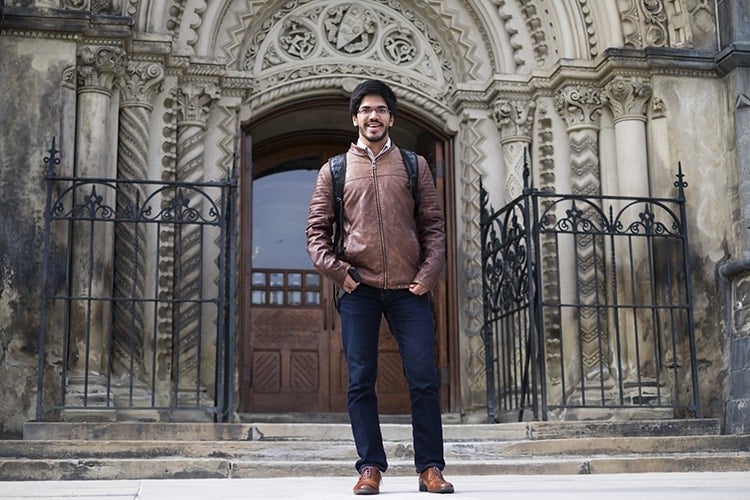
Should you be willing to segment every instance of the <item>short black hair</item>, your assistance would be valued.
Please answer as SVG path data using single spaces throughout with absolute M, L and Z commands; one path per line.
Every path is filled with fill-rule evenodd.
M 391 115 L 395 116 L 397 111 L 397 101 L 396 96 L 391 87 L 379 80 L 368 80 L 358 84 L 353 91 L 350 98 L 350 115 L 356 115 L 360 106 L 362 99 L 367 95 L 371 95 L 375 94 L 381 96 L 385 101 Z

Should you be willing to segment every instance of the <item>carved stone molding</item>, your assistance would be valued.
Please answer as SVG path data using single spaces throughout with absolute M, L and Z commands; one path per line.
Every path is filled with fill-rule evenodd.
M 145 63 L 131 62 L 127 67 L 123 76 L 119 81 L 119 85 L 122 92 L 122 97 L 121 106 L 143 106 L 149 109 L 153 109 L 151 103 L 156 96 L 162 89 L 165 76 L 165 72 L 164 68 L 161 64 L 153 63 Z
M 651 106 L 651 117 L 655 119 L 658 118 L 666 118 L 666 107 L 665 103 L 663 99 L 659 97 L 654 97 L 650 100 Z
M 648 47 L 693 47 L 696 42 L 700 44 L 701 39 L 712 34 L 706 30 L 706 20 L 714 19 L 714 1 L 704 0 L 621 0 L 620 17 L 623 28 L 625 47 L 643 48 Z
M 496 102 L 493 111 L 493 116 L 500 132 L 503 143 L 510 141 L 522 141 L 530 143 L 534 119 L 535 102 L 529 99 L 515 100 L 501 99 Z
M 648 103 L 652 95 L 652 88 L 650 82 L 646 79 L 635 77 L 628 77 L 618 76 L 606 85 L 605 91 L 602 94 L 602 101 L 608 103 L 613 112 L 615 122 L 626 119 L 637 119 L 645 122 L 648 107 Z
M 483 321 L 481 230 L 479 226 L 481 204 L 479 188 L 480 180 L 486 173 L 481 166 L 486 158 L 481 146 L 488 138 L 481 133 L 482 125 L 479 120 L 465 120 L 460 128 L 459 139 L 462 145 L 461 172 L 461 198 L 464 227 L 460 243 L 460 253 L 462 254 L 461 285 L 465 295 L 463 300 L 464 308 L 465 325 L 462 330 L 464 355 L 462 366 L 462 392 L 466 393 L 465 408 L 486 406 L 485 360 L 484 343 L 481 336 Z
M 601 115 L 602 107 L 601 90 L 591 85 L 570 85 L 561 89 L 555 94 L 554 101 L 556 109 L 567 125 L 569 130 L 580 128 L 598 128 Z
M 66 67 L 63 71 L 61 78 L 61 85 L 65 88 L 71 90 L 76 90 L 77 86 L 77 69 L 75 65 L 71 65 Z
M 384 5 L 373 2 L 352 1 L 320 3 L 290 2 L 279 9 L 247 40 L 240 67 L 259 76 L 282 73 L 299 66 L 301 60 L 313 66 L 303 70 L 309 74 L 326 75 L 332 62 L 338 64 L 351 59 L 347 73 L 357 72 L 351 64 L 360 67 L 363 60 L 384 67 L 398 67 L 400 73 L 410 74 L 444 89 L 453 78 L 452 66 L 445 57 L 445 49 L 428 29 L 410 13 L 397 3 Z
M 116 79 L 124 73 L 126 67 L 127 57 L 125 51 L 119 47 L 97 47 L 85 46 L 79 48 L 77 56 L 78 72 L 78 83 L 79 91 L 91 91 L 104 93 L 110 96 Z
M 209 84 L 202 85 L 202 84 L 189 83 L 178 88 L 172 89 L 172 94 L 177 104 L 177 113 L 178 125 L 187 122 L 199 125 L 205 127 L 205 123 L 209 112 L 215 101 L 219 99 L 220 95 L 220 90 L 218 86 Z

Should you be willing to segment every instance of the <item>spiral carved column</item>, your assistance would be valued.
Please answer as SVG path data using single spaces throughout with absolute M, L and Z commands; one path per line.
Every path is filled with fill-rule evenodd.
M 203 156 L 208 114 L 219 97 L 219 90 L 216 86 L 194 83 L 189 83 L 175 90 L 173 94 L 177 103 L 177 149 L 176 180 L 182 182 L 199 182 L 203 180 L 204 166 Z M 178 391 L 193 403 L 194 392 L 200 385 L 200 380 L 196 380 L 200 358 L 201 306 L 194 302 L 183 302 L 176 306 L 173 316 L 175 319 L 173 345 L 173 375 L 179 379 Z M 199 227 L 192 225 L 184 227 L 177 225 L 175 236 L 175 296 L 178 300 L 195 299 L 202 287 L 201 262 L 201 248 L 203 235 Z M 192 208 L 198 200 L 188 200 Z
M 115 301 L 112 351 L 113 369 L 116 376 L 135 372 L 136 377 L 144 368 L 144 352 L 151 344 L 146 341 L 146 325 L 143 299 L 146 286 L 145 256 L 149 247 L 145 226 L 131 223 L 118 223 L 115 228 L 115 275 L 114 292 L 116 297 L 126 299 Z M 148 174 L 149 119 L 153 108 L 151 103 L 161 89 L 164 78 L 164 68 L 157 63 L 129 63 L 123 78 L 119 81 L 121 97 L 118 144 L 118 178 L 126 180 L 147 180 Z M 137 220 L 142 215 L 138 213 L 147 194 L 141 185 L 121 185 L 117 202 L 120 211 Z

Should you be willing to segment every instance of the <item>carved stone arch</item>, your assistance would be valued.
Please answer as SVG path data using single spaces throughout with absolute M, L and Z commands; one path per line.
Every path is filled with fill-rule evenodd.
M 214 24 L 210 36 L 212 46 L 205 48 L 212 56 L 226 58 L 230 67 L 242 70 L 253 55 L 248 56 L 248 50 L 252 51 L 277 23 L 294 15 L 304 19 L 303 12 L 309 12 L 315 9 L 345 8 L 357 4 L 382 15 L 387 12 L 393 19 L 400 19 L 400 26 L 406 33 L 413 32 L 427 38 L 455 75 L 461 75 L 460 81 L 485 80 L 508 64 L 494 47 L 487 27 L 476 22 L 483 17 L 459 1 L 440 2 L 436 1 L 420 2 L 414 1 L 394 2 L 386 0 L 373 1 L 353 0 L 347 2 L 324 0 L 299 0 L 294 2 L 249 0 L 234 0 L 230 9 L 224 9 L 222 17 L 213 19 Z
M 244 38 L 232 40 L 235 62 L 231 63 L 240 73 L 253 77 L 248 103 L 253 112 L 300 97 L 300 93 L 335 91 L 340 92 L 342 79 L 382 78 L 390 82 L 407 108 L 411 106 L 421 114 L 454 130 L 456 122 L 453 98 L 457 86 L 466 81 L 485 81 L 492 76 L 492 66 L 477 64 L 479 60 L 492 61 L 485 40 L 466 25 L 454 30 L 460 37 L 452 40 L 443 39 L 451 21 L 459 16 L 455 13 L 449 18 L 434 10 L 426 11 L 420 2 L 422 11 L 410 10 L 408 3 L 317 0 L 265 4 L 254 11 L 254 16 L 245 19 Z M 226 30 L 230 37 L 240 32 L 236 27 Z M 471 17 L 464 12 L 462 23 L 471 21 Z M 253 0 L 244 0 L 244 5 L 249 6 Z
M 134 18 L 136 31 L 142 33 L 151 33 L 172 34 L 177 31 L 173 28 L 179 25 L 182 13 L 185 9 L 185 4 L 190 0 L 126 0 L 125 13 Z
M 452 56 L 457 74 L 466 75 L 461 81 L 481 80 L 491 74 L 524 73 L 553 63 L 558 57 L 575 58 L 595 58 L 603 47 L 658 45 L 660 40 L 669 39 L 672 46 L 690 46 L 700 16 L 713 16 L 712 6 L 702 3 L 694 7 L 683 0 L 656 1 L 624 0 L 615 5 L 591 0 L 474 0 L 467 2 L 434 0 L 394 2 L 388 0 L 360 1 L 364 4 L 398 9 L 406 16 L 433 30 L 444 50 Z M 320 0 L 269 1 L 261 0 L 124 0 L 123 13 L 134 17 L 137 32 L 172 35 L 175 46 L 197 55 L 226 60 L 229 67 L 236 67 L 240 58 L 240 49 L 247 34 L 259 30 L 272 13 L 285 6 L 303 6 Z
M 484 80 L 495 74 L 525 73 L 553 63 L 558 57 L 587 58 L 598 56 L 602 46 L 623 46 L 622 23 L 628 25 L 627 13 L 607 3 L 584 0 L 495 0 L 490 2 L 475 0 L 468 2 L 434 0 L 394 2 L 388 0 L 336 2 L 321 0 L 270 1 L 264 0 L 128 0 L 123 11 L 135 18 L 138 31 L 172 35 L 175 47 L 192 54 L 226 61 L 228 66 L 237 68 L 249 33 L 263 32 L 274 15 L 284 10 L 288 11 L 324 3 L 345 5 L 359 2 L 363 5 L 392 10 L 424 30 L 435 34 L 436 43 L 440 45 L 461 81 Z

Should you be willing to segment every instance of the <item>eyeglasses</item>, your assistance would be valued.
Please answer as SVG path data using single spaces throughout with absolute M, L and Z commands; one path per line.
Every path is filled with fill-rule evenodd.
M 362 106 L 357 112 L 362 115 L 370 115 L 374 110 L 377 115 L 385 115 L 390 113 L 389 107 L 381 106 L 373 108 L 366 106 Z

